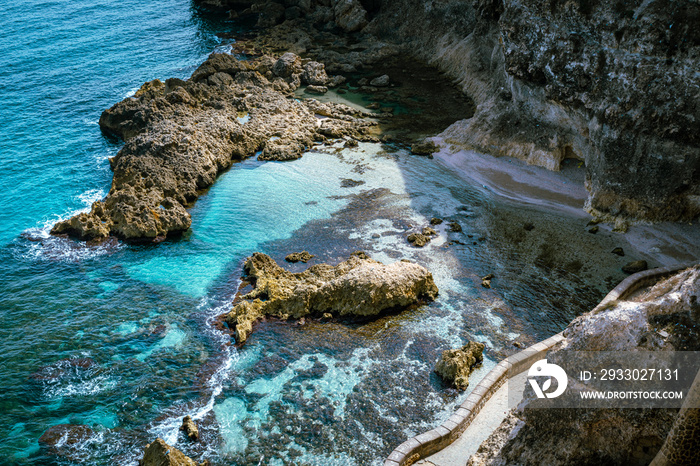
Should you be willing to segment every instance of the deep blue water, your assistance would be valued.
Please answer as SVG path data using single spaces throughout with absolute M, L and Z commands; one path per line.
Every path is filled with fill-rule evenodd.
M 602 296 L 606 283 L 586 281 L 562 269 L 549 276 L 536 263 L 525 263 L 508 239 L 489 237 L 489 218 L 501 207 L 482 190 L 472 187 L 437 163 L 370 144 L 338 154 L 333 148 L 314 152 L 293 163 L 260 163 L 252 159 L 232 167 L 192 209 L 193 230 L 182 239 L 145 247 L 115 243 L 94 247 L 47 236 L 51 225 L 107 194 L 111 178 L 107 160 L 121 145 L 102 136 L 97 123 L 100 113 L 153 78 L 186 77 L 216 48 L 225 48 L 215 33 L 240 30 L 239 25 L 202 16 L 186 0 L 140 1 L 8 1 L 0 13 L 0 190 L 3 196 L 0 220 L 0 420 L 5 432 L 0 448 L 5 464 L 135 464 L 145 445 L 159 435 L 199 460 L 208 458 L 215 464 L 314 464 L 319 465 L 380 464 L 383 456 L 408 436 L 441 422 L 466 395 L 445 389 L 431 371 L 438 353 L 473 338 L 488 342 L 493 353 L 473 376 L 474 384 L 496 363 L 494 354 L 520 335 L 527 341 L 551 335 Z M 242 349 L 228 347 L 229 338 L 213 326 L 216 316 L 226 311 L 236 290 L 242 259 L 257 250 L 281 259 L 287 253 L 305 248 L 323 260 L 338 262 L 357 249 L 366 249 L 378 260 L 414 259 L 429 266 L 442 292 L 437 303 L 363 325 L 309 322 L 305 326 L 275 322 L 262 323 Z M 440 227 L 441 238 L 423 251 L 408 247 L 405 233 L 434 216 L 460 221 L 465 231 L 457 236 Z M 39 439 L 46 430 L 58 424 L 87 425 L 93 433 L 74 444 L 63 444 L 55 451 L 40 446 Z M 199 421 L 204 442 L 192 446 L 178 436 L 177 427 L 186 413 Z M 478 277 L 494 270 L 509 286 L 500 297 L 481 288 Z M 475 240 L 447 249 L 446 238 L 466 240 L 468 233 Z M 364 181 L 354 188 L 341 188 L 342 179 Z M 576 303 L 560 299 L 577 291 Z

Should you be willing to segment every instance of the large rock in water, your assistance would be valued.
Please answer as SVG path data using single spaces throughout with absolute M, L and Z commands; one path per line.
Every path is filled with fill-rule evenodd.
M 300 318 L 310 314 L 317 315 L 330 314 L 334 316 L 374 316 L 391 309 L 403 308 L 423 300 L 433 300 L 439 294 L 430 272 L 422 266 L 413 263 L 401 261 L 386 265 L 371 259 L 363 253 L 355 253 L 347 260 L 335 266 L 324 264 L 315 265 L 300 273 L 292 273 L 282 268 L 270 257 L 261 253 L 256 253 L 245 262 L 244 270 L 254 285 L 254 290 L 244 296 L 244 300 L 236 305 L 226 317 L 226 322 L 235 332 L 238 343 L 245 341 L 252 330 L 252 323 L 267 315 L 282 318 Z
M 201 466 L 190 458 L 185 455 L 179 450 L 169 445 L 159 438 L 147 446 L 143 458 L 140 462 L 140 466 Z
M 514 414 L 517 418 L 516 423 L 509 417 L 468 462 L 470 466 L 498 465 L 502 466 L 557 465 L 647 465 L 660 449 L 678 416 L 678 409 L 582 408 L 543 409 L 535 406 L 536 396 L 526 394 L 526 398 Z M 556 363 L 558 356 L 567 351 L 617 352 L 682 351 L 700 351 L 700 266 L 696 266 L 660 282 L 633 301 L 612 302 L 609 306 L 583 315 L 575 319 L 564 332 L 565 340 L 548 353 L 547 359 Z M 570 389 L 576 389 L 576 381 L 570 377 Z
M 114 174 L 111 188 L 106 198 L 93 204 L 91 211 L 57 223 L 52 230 L 52 234 L 66 234 L 87 240 L 116 236 L 123 239 L 153 241 L 188 230 L 192 222 L 186 208 L 196 200 L 200 193 L 214 182 L 218 174 L 233 163 L 261 151 L 260 160 L 296 160 L 316 142 L 345 136 L 360 140 L 374 140 L 368 129 L 376 123 L 365 119 L 363 113 L 341 104 L 297 100 L 289 97 L 300 84 L 304 70 L 297 55 L 288 52 L 278 59 L 266 55 L 254 61 L 240 61 L 228 54 L 213 54 L 194 72 L 189 80 L 169 79 L 164 83 L 158 80 L 147 83 L 134 95 L 106 110 L 100 117 L 100 128 L 125 140 L 126 144 L 110 162 Z M 327 118 L 320 120 L 314 115 L 320 112 Z
M 442 355 L 435 368 L 435 372 L 446 382 L 453 385 L 460 390 L 465 390 L 469 384 L 469 376 L 474 368 L 478 367 L 483 362 L 483 351 L 485 344 L 478 342 L 469 342 L 468 344 L 459 349 L 455 349 L 443 351 Z

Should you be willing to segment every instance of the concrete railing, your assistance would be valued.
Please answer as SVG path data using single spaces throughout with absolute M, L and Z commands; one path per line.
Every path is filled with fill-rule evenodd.
M 495 392 L 509 379 L 525 371 L 536 361 L 544 358 L 550 349 L 565 339 L 562 333 L 559 333 L 503 360 L 483 378 L 451 417 L 439 426 L 409 439 L 396 448 L 385 461 L 384 466 L 408 466 L 445 448 L 459 438 Z M 683 265 L 652 269 L 631 275 L 617 286 L 594 308 L 592 312 L 602 309 L 614 301 L 623 299 L 643 287 L 653 284 L 660 279 L 696 264 L 685 264 Z
M 678 265 L 651 269 L 633 274 L 625 279 L 606 295 L 606 297 L 591 311 L 595 313 L 610 305 L 613 301 L 625 299 L 640 288 L 654 284 L 662 278 L 669 276 L 679 271 L 696 265 L 698 263 L 690 263 Z

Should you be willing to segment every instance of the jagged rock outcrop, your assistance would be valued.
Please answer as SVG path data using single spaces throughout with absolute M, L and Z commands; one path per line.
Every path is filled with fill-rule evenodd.
M 473 370 L 481 364 L 483 360 L 483 352 L 485 345 L 482 343 L 472 341 L 465 345 L 461 348 L 443 351 L 441 357 L 437 363 L 434 371 L 447 383 L 453 386 L 459 390 L 465 390 L 469 384 L 469 376 Z
M 179 450 L 169 445 L 159 438 L 148 445 L 140 462 L 140 466 L 202 466 L 187 456 Z
M 286 261 L 292 263 L 301 262 L 306 263 L 310 260 L 315 256 L 311 254 L 307 251 L 303 251 L 301 252 L 297 252 L 288 254 L 285 258 Z
M 252 330 L 253 323 L 266 315 L 284 319 L 329 314 L 335 317 L 363 317 L 374 316 L 388 310 L 403 308 L 422 301 L 435 299 L 438 290 L 429 271 L 420 265 L 409 262 L 401 261 L 386 265 L 371 259 L 363 253 L 355 253 L 347 260 L 335 266 L 324 264 L 315 265 L 300 273 L 292 273 L 282 268 L 270 257 L 261 253 L 255 253 L 245 262 L 244 271 L 255 288 L 225 316 L 225 321 L 235 332 L 237 342 L 244 342 Z
M 558 408 L 542 409 L 531 406 L 535 401 L 534 395 L 526 395 L 526 399 L 514 413 L 518 420 L 508 419 L 470 460 L 469 465 L 547 465 L 648 464 L 660 449 L 678 416 L 678 409 L 582 408 Z M 564 332 L 565 340 L 549 352 L 547 359 L 556 363 L 558 356 L 568 351 L 697 351 L 700 347 L 700 266 L 695 266 L 660 282 L 634 301 L 618 301 L 576 318 Z M 576 381 L 570 377 L 570 385 L 577 389 Z
M 212 184 L 218 174 L 235 162 L 260 152 L 259 160 L 290 160 L 298 158 L 317 141 L 346 136 L 361 140 L 374 140 L 368 129 L 375 123 L 362 118 L 364 114 L 342 104 L 299 101 L 291 98 L 289 93 L 298 87 L 305 72 L 308 79 L 321 79 L 325 73 L 321 66 L 303 68 L 301 58 L 287 52 L 278 59 L 266 55 L 254 61 L 240 61 L 228 54 L 213 54 L 194 72 L 189 80 L 169 79 L 164 83 L 158 80 L 144 84 L 137 93 L 105 111 L 100 118 L 101 127 L 125 140 L 126 144 L 110 162 L 114 175 L 110 191 L 106 198 L 93 204 L 91 211 L 57 223 L 52 230 L 52 234 L 66 234 L 88 240 L 110 236 L 133 240 L 155 240 L 187 230 L 192 222 L 186 208 L 196 200 L 200 192 Z
M 186 435 L 189 440 L 193 441 L 197 441 L 199 438 L 199 430 L 196 424 L 191 417 L 188 415 L 183 418 L 183 422 L 181 426 L 180 425 L 180 430 Z
M 565 157 L 585 161 L 589 194 L 587 209 L 596 216 L 658 220 L 688 220 L 700 214 L 700 76 L 696 71 L 700 66 L 699 3 L 666 0 L 614 2 L 553 0 L 545 1 L 447 0 L 429 3 L 420 0 L 326 1 L 312 0 L 295 4 L 277 0 L 283 7 L 301 9 L 304 15 L 277 15 L 280 34 L 271 29 L 269 35 L 298 36 L 298 40 L 289 40 L 290 46 L 304 51 L 313 44 L 313 28 L 329 31 L 333 26 L 359 31 L 368 51 L 374 43 L 391 44 L 436 66 L 461 83 L 465 92 L 478 104 L 475 116 L 452 125 L 442 136 L 445 142 L 500 156 L 509 155 L 556 171 Z M 354 69 L 374 53 L 319 51 L 324 58 Z M 238 0 L 230 0 L 228 8 L 241 8 Z M 249 4 L 269 5 L 276 2 L 265 0 Z M 265 16 L 266 8 L 252 8 Z

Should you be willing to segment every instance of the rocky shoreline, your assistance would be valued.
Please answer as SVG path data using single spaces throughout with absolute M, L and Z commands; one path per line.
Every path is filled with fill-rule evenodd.
M 252 61 L 225 54 L 212 54 L 186 81 L 174 79 L 146 82 L 137 93 L 105 111 L 99 121 L 103 130 L 124 140 L 126 144 L 110 162 L 114 177 L 109 194 L 88 211 L 56 224 L 50 233 L 98 241 L 112 236 L 131 241 L 157 242 L 186 232 L 192 223 L 187 209 L 232 163 L 257 155 L 259 160 L 292 161 L 317 144 L 344 138 L 351 147 L 359 141 L 378 141 L 377 117 L 389 119 L 392 112 L 368 113 L 338 103 L 296 99 L 293 94 L 303 83 L 311 93 L 322 94 L 343 83 L 344 77 L 327 73 L 348 73 L 402 51 L 436 64 L 459 82 L 477 105 L 475 116 L 451 125 L 441 136 L 448 146 L 471 148 L 498 156 L 512 156 L 557 171 L 566 158 L 586 162 L 587 210 L 599 219 L 692 220 L 700 213 L 700 157 L 695 89 L 698 42 L 688 26 L 697 15 L 693 4 L 682 13 L 655 4 L 632 11 L 609 5 L 552 2 L 547 9 L 533 2 L 447 1 L 421 9 L 422 4 L 409 0 L 394 3 L 356 1 L 261 2 L 205 0 L 202 5 L 231 11 L 229 15 L 259 14 L 259 25 L 270 29 L 241 48 L 265 51 Z M 267 255 L 256 253 L 245 263 L 245 271 L 254 288 L 224 318 L 239 344 L 246 342 L 255 322 L 269 316 L 279 318 L 369 316 L 435 299 L 438 291 L 428 270 L 409 261 L 385 265 L 359 253 L 335 267 L 321 263 L 297 274 L 282 269 Z M 506 427 L 521 431 L 499 455 L 511 455 L 512 464 L 531 461 L 528 455 L 540 448 L 541 424 L 550 421 L 528 411 L 520 422 L 510 418 Z M 655 423 L 643 432 L 656 447 L 674 420 L 670 413 L 650 422 L 647 412 L 637 417 L 616 411 L 604 414 L 630 426 Z M 674 41 L 687 40 L 687 45 L 661 50 L 650 42 L 671 19 L 680 31 Z M 605 432 L 574 447 L 563 445 L 561 451 L 594 461 L 598 458 L 586 445 L 606 436 Z M 362 88 L 379 96 L 391 80 L 382 76 L 362 83 Z M 564 418 L 572 429 L 584 430 L 601 419 L 597 416 Z M 616 341 L 615 328 L 593 329 L 595 344 Z M 424 246 L 435 233 L 429 228 L 413 238 L 416 246 Z M 431 155 L 437 147 L 425 142 L 414 145 L 416 154 Z M 668 106 L 670 86 L 688 105 Z M 467 375 L 450 370 L 460 389 L 468 385 Z M 637 452 L 607 452 L 615 459 L 633 457 Z M 647 22 L 633 23 L 641 13 Z M 479 358 L 471 357 L 466 365 L 473 366 Z M 171 447 L 154 442 L 163 452 Z M 619 29 L 602 27 L 606 21 Z M 481 284 L 490 288 L 488 275 Z
M 342 104 L 293 99 L 292 93 L 303 83 L 334 83 L 325 72 L 322 64 L 288 53 L 276 58 L 264 56 L 252 61 L 239 60 L 232 55 L 215 53 L 199 67 L 188 81 L 169 79 L 164 83 L 158 80 L 145 83 L 135 94 L 105 111 L 99 120 L 102 129 L 125 140 L 126 144 L 110 162 L 114 175 L 111 188 L 106 198 L 93 204 L 91 211 L 57 223 L 50 232 L 55 235 L 65 234 L 85 240 L 98 240 L 112 236 L 135 241 L 159 241 L 188 230 L 192 220 L 186 209 L 194 203 L 201 192 L 213 184 L 218 174 L 235 162 L 258 154 L 259 160 L 294 160 L 317 143 L 340 138 L 364 141 L 376 141 L 371 128 L 377 123 L 369 118 L 372 114 L 356 110 Z
M 439 3 L 404 0 L 397 2 L 375 1 L 202 0 L 198 3 L 234 14 L 259 14 L 258 25 L 268 27 L 263 44 L 323 57 L 329 66 L 351 69 L 395 49 L 433 64 L 459 83 L 477 105 L 476 115 L 453 124 L 443 135 L 447 142 L 498 156 L 507 155 L 555 170 L 569 157 L 586 163 L 587 210 L 596 217 L 673 221 L 694 219 L 700 212 L 700 122 L 697 67 L 700 39 L 693 25 L 700 16 L 700 4 L 664 1 L 623 3 L 551 1 L 545 4 L 529 0 L 503 2 L 451 0 Z M 342 43 L 353 50 L 346 55 L 323 48 L 334 40 L 333 30 L 351 36 Z
M 373 140 L 367 115 L 342 105 L 290 98 L 290 94 L 303 83 L 320 95 L 346 78 L 326 74 L 352 72 L 402 52 L 434 64 L 458 82 L 477 107 L 475 115 L 451 125 L 441 136 L 446 143 L 499 156 L 507 155 L 557 171 L 565 159 L 579 159 L 586 163 L 587 210 L 599 220 L 629 219 L 687 221 L 700 215 L 700 116 L 696 92 L 699 40 L 692 27 L 693 18 L 700 18 L 700 6 L 653 2 L 631 7 L 556 1 L 546 8 L 532 1 L 502 2 L 452 0 L 423 8 L 414 0 L 397 2 L 244 0 L 200 0 L 200 6 L 228 13 L 232 17 L 256 14 L 263 33 L 235 45 L 241 52 L 275 51 L 250 62 L 224 54 L 213 55 L 186 81 L 175 79 L 145 83 L 136 94 L 102 113 L 100 127 L 126 140 L 126 145 L 110 162 L 115 175 L 108 197 L 93 204 L 91 211 L 56 224 L 51 232 L 92 240 L 115 236 L 126 240 L 158 241 L 189 229 L 191 221 L 186 209 L 232 162 L 260 153 L 261 160 L 292 160 L 315 144 L 330 138 Z M 388 75 L 362 84 L 373 93 L 389 83 Z M 302 59 L 292 52 L 315 58 Z

